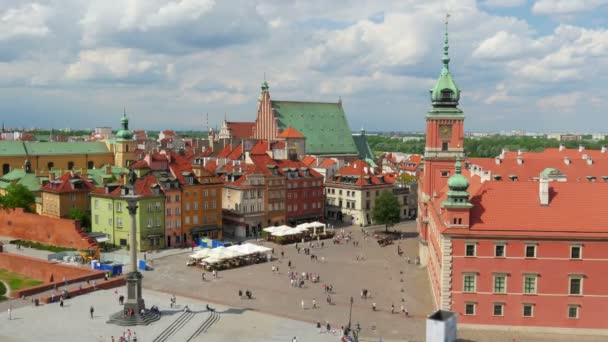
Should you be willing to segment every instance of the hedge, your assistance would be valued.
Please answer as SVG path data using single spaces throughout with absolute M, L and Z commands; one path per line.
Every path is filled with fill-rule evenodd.
M 44 250 L 53 252 L 57 253 L 58 252 L 71 251 L 75 251 L 78 249 L 56 246 L 43 244 L 38 242 L 29 241 L 21 240 L 13 240 L 9 242 L 12 244 L 17 244 L 26 247 L 28 247 L 40 250 Z

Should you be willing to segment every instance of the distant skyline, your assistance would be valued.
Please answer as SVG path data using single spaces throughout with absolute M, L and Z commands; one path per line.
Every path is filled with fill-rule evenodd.
M 211 128 L 220 124 L 225 115 L 232 121 L 255 121 L 260 84 L 266 75 L 272 99 L 335 102 L 341 97 L 352 131 L 423 131 L 426 111 L 430 108 L 429 91 L 440 73 L 445 13 L 450 12 L 450 69 L 462 93 L 460 107 L 466 112 L 465 130 L 473 132 L 522 130 L 544 132 L 603 132 L 608 125 L 608 91 L 604 79 L 608 71 L 608 0 L 513 0 L 393 1 L 317 0 L 299 1 L 137 0 L 84 2 L 75 0 L 49 0 L 34 2 L 0 0 L 0 119 L 7 127 L 90 128 L 97 126 L 118 127 L 125 107 L 133 129 L 205 129 L 207 112 Z

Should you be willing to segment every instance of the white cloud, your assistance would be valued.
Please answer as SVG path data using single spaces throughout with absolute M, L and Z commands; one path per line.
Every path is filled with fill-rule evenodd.
M 19 37 L 45 37 L 50 31 L 47 22 L 52 13 L 51 9 L 43 5 L 35 3 L 31 3 L 15 8 L 10 8 L 0 13 L 0 40 L 4 40 Z
M 135 51 L 131 49 L 120 49 L 104 48 L 106 49 L 84 50 L 79 55 L 78 61 L 68 66 L 66 73 L 67 79 L 72 80 L 107 79 L 125 80 L 129 77 L 136 76 L 146 73 L 155 71 L 159 66 L 157 62 L 140 55 Z M 167 71 L 171 72 L 170 66 Z
M 527 0 L 487 0 L 483 2 L 483 5 L 489 7 L 517 7 L 521 6 L 525 4 Z
M 608 0 L 537 0 L 532 7 L 532 11 L 537 14 L 554 15 L 570 14 L 578 12 L 591 11 L 608 4 Z
M 585 96 L 585 94 L 580 92 L 572 92 L 570 93 L 560 94 L 556 95 L 548 96 L 540 98 L 536 103 L 539 108 L 543 110 L 554 110 L 562 112 L 568 112 L 573 110 Z
M 491 105 L 496 103 L 503 102 L 512 101 L 513 97 L 509 95 L 506 87 L 504 83 L 499 83 L 496 87 L 494 92 L 493 92 L 483 101 L 487 104 Z
M 517 57 L 524 53 L 531 43 L 524 37 L 504 31 L 499 31 L 493 36 L 485 40 L 477 47 L 473 53 L 473 56 L 478 58 L 493 59 L 499 59 Z

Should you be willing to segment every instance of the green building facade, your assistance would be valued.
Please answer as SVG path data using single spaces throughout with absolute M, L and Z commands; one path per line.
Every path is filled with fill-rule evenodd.
M 128 246 L 131 229 L 131 220 L 127 206 L 127 202 L 120 191 L 117 195 L 115 190 L 107 194 L 95 193 L 91 193 L 91 211 L 92 231 L 107 234 L 110 243 L 120 246 Z M 162 193 L 158 194 L 145 195 L 138 197 L 136 201 L 138 208 L 136 213 L 137 251 L 144 251 L 164 248 L 165 213 L 164 202 L 164 197 Z M 121 192 L 124 187 L 118 187 Z

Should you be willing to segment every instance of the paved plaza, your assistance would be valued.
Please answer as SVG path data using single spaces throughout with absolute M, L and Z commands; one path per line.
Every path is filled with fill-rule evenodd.
M 195 314 L 167 341 L 185 341 L 212 317 L 206 309 L 208 303 L 220 313 L 220 319 L 192 341 L 291 341 L 294 336 L 300 341 L 339 341 L 339 327 L 348 324 L 351 295 L 354 300 L 352 311 L 352 324 L 360 323 L 362 341 L 424 341 L 426 316 L 433 310 L 426 269 L 413 264 L 418 249 L 414 223 L 409 222 L 395 227 L 405 233 L 406 238 L 381 248 L 373 237 L 364 239 L 360 227 L 346 227 L 344 233 L 351 233 L 358 246 L 347 244 L 334 245 L 331 240 L 324 241 L 324 247 L 312 248 L 310 253 L 317 256 L 318 261 L 314 261 L 302 252 L 298 253 L 293 245 L 280 246 L 269 242 L 260 243 L 275 249 L 275 261 L 228 270 L 220 271 L 217 280 L 208 271 L 203 282 L 201 268 L 185 266 L 189 250 L 171 250 L 147 255 L 154 269 L 144 272 L 144 296 L 147 306 L 158 305 L 163 313 L 163 317 L 149 326 L 130 328 L 138 337 L 138 341 L 153 341 L 183 315 L 183 309 L 186 304 Z M 69 340 L 110 341 L 113 335 L 116 341 L 127 328 L 106 324 L 107 316 L 121 309 L 117 295 L 125 294 L 122 286 L 117 294 L 112 290 L 104 290 L 67 300 L 63 309 L 57 303 L 35 307 L 26 299 L 0 303 L 0 341 L 65 341 Z M 575 339 L 579 342 L 603 341 L 605 337 L 541 334 L 519 331 L 459 330 L 460 341 L 567 341 Z M 317 283 L 306 282 L 303 288 L 292 287 L 287 276 L 289 260 L 294 272 L 318 273 L 321 280 Z M 323 284 L 333 284 L 332 305 L 327 304 Z M 332 333 L 320 332 L 315 323 L 331 323 Z M 237 296 L 240 289 L 253 291 L 253 299 L 244 299 Z M 371 298 L 360 299 L 360 292 L 364 287 L 371 292 Z M 177 308 L 170 308 L 170 296 L 177 295 Z M 399 312 L 402 304 L 409 310 L 409 318 Z M 8 320 L 7 307 L 12 304 L 12 320 Z M 95 309 L 94 319 L 90 318 L 89 309 L 92 304 Z M 400 258 L 397 254 L 397 244 L 404 252 Z M 278 266 L 279 272 L 272 272 L 272 266 Z M 395 304 L 395 313 L 391 314 L 391 304 Z M 377 312 L 371 309 L 375 301 Z M 311 307 L 314 298 L 317 308 Z M 407 256 L 413 261 L 408 265 Z M 303 299 L 306 307 L 300 307 Z

